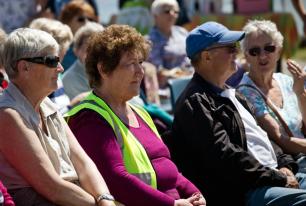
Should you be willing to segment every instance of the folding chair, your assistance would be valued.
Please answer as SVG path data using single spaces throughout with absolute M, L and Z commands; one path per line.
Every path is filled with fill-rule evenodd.
M 184 77 L 173 79 L 169 79 L 167 83 L 170 89 L 170 97 L 172 109 L 173 112 L 175 105 L 175 103 L 178 98 L 187 85 L 190 80 L 191 80 L 192 76 L 186 76 L 188 77 Z

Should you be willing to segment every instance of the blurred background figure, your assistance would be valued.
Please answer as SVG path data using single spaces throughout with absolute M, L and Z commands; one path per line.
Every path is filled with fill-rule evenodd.
M 113 17 L 112 23 L 129 25 L 135 28 L 141 33 L 144 35 L 148 33 L 153 26 L 153 20 L 152 16 L 150 12 L 150 7 L 153 1 L 154 0 L 128 0 L 124 1 L 119 1 L 119 7 L 120 9 L 118 13 L 115 17 Z
M 46 9 L 48 9 L 54 16 L 57 20 L 59 18 L 61 11 L 65 5 L 71 1 L 76 1 L 74 0 L 48 0 L 48 1 L 46 5 Z M 84 0 L 88 3 L 92 6 L 94 10 L 96 15 L 98 16 L 98 12 L 96 0 Z
M 158 76 L 160 87 L 165 87 L 167 82 L 168 78 L 175 78 L 186 74 L 183 72 L 187 70 L 187 74 L 191 74 L 193 70 L 190 64 L 190 62 L 186 55 L 186 49 L 185 43 L 186 37 L 188 33 L 184 28 L 179 26 L 175 26 L 176 20 L 177 20 L 180 8 L 176 0 L 155 0 L 151 6 L 151 12 L 154 18 L 154 26 L 148 35 L 148 39 L 152 42 L 152 50 L 149 56 L 148 61 L 155 65 L 158 70 Z
M 59 19 L 62 23 L 66 24 L 70 27 L 73 34 L 74 35 L 79 28 L 89 21 L 98 22 L 98 17 L 95 12 L 94 8 L 88 3 L 86 1 L 80 0 L 74 0 L 69 2 L 65 5 L 61 11 Z M 75 62 L 77 58 L 74 53 L 73 50 L 73 45 L 70 45 L 70 46 L 62 62 L 62 66 L 64 67 L 64 70 L 66 70 Z
M 86 61 L 86 70 L 89 78 L 89 82 L 93 90 L 85 100 L 71 110 L 68 114 L 68 123 L 80 143 L 96 164 L 107 182 L 111 192 L 119 202 L 125 205 L 142 206 L 155 206 L 159 205 L 182 206 L 206 205 L 205 200 L 194 185 L 179 173 L 175 165 L 171 160 L 169 152 L 162 140 L 150 116 L 143 108 L 129 103 L 131 99 L 139 94 L 141 81 L 144 75 L 144 69 L 142 64 L 148 55 L 150 47 L 149 43 L 136 29 L 126 25 L 111 25 L 102 32 L 96 33 L 89 41 L 88 51 Z
M 77 96 L 84 92 L 89 92 L 91 89 L 89 85 L 88 78 L 86 74 L 85 67 L 85 60 L 87 52 L 88 42 L 90 36 L 97 32 L 100 32 L 104 30 L 103 26 L 97 23 L 93 22 L 88 22 L 79 29 L 76 33 L 74 37 L 73 46 L 73 50 L 78 59 L 72 64 L 68 71 L 64 73 L 63 78 L 62 77 L 65 92 L 72 101 L 76 96 Z
M 60 60 L 64 60 L 63 59 L 73 39 L 73 35 L 71 30 L 69 26 L 57 20 L 46 18 L 36 18 L 31 22 L 29 26 L 30 28 L 42 30 L 47 32 L 53 36 L 59 45 L 60 47 L 60 52 L 59 54 Z
M 1 27 L 8 33 L 9 33 L 15 29 L 27 26 L 30 21 L 42 15 L 44 15 L 46 5 L 48 0 L 19 0 L 9 1 L 1 0 L 0 3 L 0 27 Z

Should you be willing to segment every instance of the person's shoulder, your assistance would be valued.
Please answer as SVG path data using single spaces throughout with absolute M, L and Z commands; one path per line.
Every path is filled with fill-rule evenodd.
M 155 39 L 160 39 L 161 37 L 161 35 L 157 27 L 155 26 L 153 27 L 152 27 L 147 35 L 147 38 L 152 41 L 157 40 Z
M 249 73 L 245 73 L 242 78 L 238 86 L 241 84 L 250 84 L 251 82 L 251 80 L 248 74 Z
M 21 115 L 16 109 L 9 107 L 2 107 L 4 108 L 0 108 L 0 128 L 7 128 L 8 126 L 12 127 L 11 126 L 17 125 L 18 120 L 19 120 L 23 119 Z
M 77 131 L 82 128 L 89 128 L 93 129 L 93 128 L 105 131 L 108 130 L 112 131 L 112 129 L 109 123 L 97 112 L 91 109 L 84 108 L 86 109 L 83 109 L 74 115 L 70 117 L 69 116 L 68 124 L 70 127 L 72 131 Z
M 178 99 L 176 105 L 177 110 L 184 108 L 188 108 L 189 110 L 194 111 L 201 107 L 211 105 L 211 101 L 213 97 L 212 98 L 210 94 L 206 89 L 202 89 L 199 85 L 195 84 L 191 84 L 186 90 L 185 89 L 179 98 Z

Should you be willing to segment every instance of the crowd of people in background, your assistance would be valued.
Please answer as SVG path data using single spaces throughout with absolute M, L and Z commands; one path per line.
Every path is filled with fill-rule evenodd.
M 147 0 L 118 0 L 120 10 L 106 25 L 98 21 L 103 13 L 98 7 L 98 0 L 18 0 L 0 2 L 0 204 L 5 206 L 56 205 L 113 206 L 117 205 L 134 206 L 152 205 L 177 206 L 205 206 L 234 205 L 239 206 L 290 205 L 301 206 L 306 205 L 306 70 L 293 60 L 288 58 L 286 66 L 290 75 L 275 71 L 282 56 L 284 37 L 275 23 L 268 19 L 262 20 L 250 19 L 239 32 L 214 21 L 205 22 L 188 31 L 184 26 L 197 12 L 220 12 L 221 1 Z M 170 112 L 165 111 L 161 104 L 160 93 L 166 91 L 169 86 L 169 79 L 191 78 Z M 292 0 L 292 4 L 306 25 L 306 14 L 302 0 Z M 241 1 L 233 0 L 234 11 L 239 10 Z

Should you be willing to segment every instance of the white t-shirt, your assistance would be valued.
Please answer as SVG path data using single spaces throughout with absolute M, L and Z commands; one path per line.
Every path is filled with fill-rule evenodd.
M 247 141 L 248 152 L 261 163 L 261 164 L 270 168 L 276 168 L 278 165 L 276 156 L 274 150 L 268 137 L 266 132 L 258 126 L 254 118 L 243 106 L 235 97 L 235 89 L 227 89 L 221 93 L 221 96 L 229 98 L 235 106 L 239 113 L 242 119 L 245 129 Z

